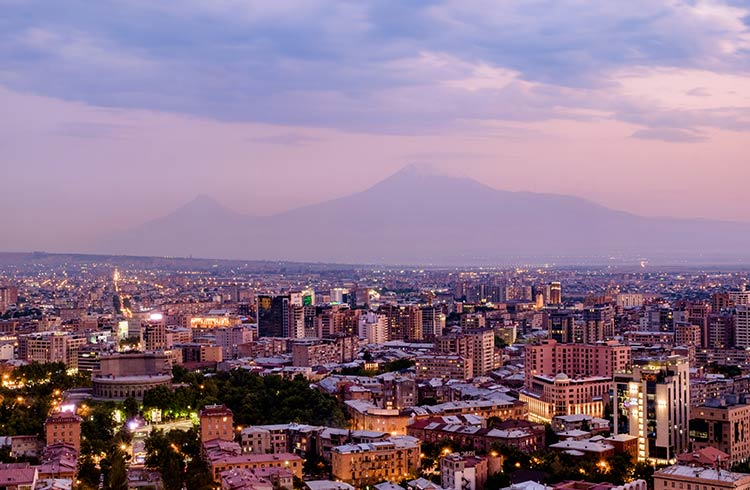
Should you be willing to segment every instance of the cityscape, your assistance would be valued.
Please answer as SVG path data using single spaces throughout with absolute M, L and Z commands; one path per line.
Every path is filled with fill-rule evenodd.
M 750 490 L 750 10 L 750 0 L 145 0 L 0 0 L 0 490 Z
M 3 374 L 0 419 L 3 465 L 0 472 L 14 488 L 113 488 L 119 478 L 128 488 L 493 489 L 662 489 L 675 483 L 735 489 L 750 485 L 750 431 L 750 268 L 654 267 L 645 264 L 599 267 L 415 268 L 299 263 L 48 254 L 0 254 L 0 325 Z

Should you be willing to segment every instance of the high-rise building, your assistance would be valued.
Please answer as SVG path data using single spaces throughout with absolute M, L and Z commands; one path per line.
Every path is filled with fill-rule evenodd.
M 678 455 L 688 449 L 688 429 L 690 410 L 689 364 L 686 358 L 679 356 L 671 356 L 666 358 L 634 360 L 632 372 L 614 375 L 614 425 L 616 434 L 627 434 L 638 437 L 638 460 L 660 463 L 673 463 Z
M 17 304 L 18 300 L 18 291 L 17 286 L 0 286 L 0 314 L 2 314 L 9 309 L 10 306 Z
M 734 346 L 735 341 L 734 336 L 735 329 L 734 324 L 734 317 L 732 313 L 728 311 L 724 311 L 720 313 L 710 313 L 707 318 L 706 323 L 706 332 L 704 336 L 705 340 L 704 348 L 713 349 L 726 349 Z
M 750 348 L 750 306 L 746 305 L 738 305 L 734 310 L 734 347 L 745 349 Z
M 548 304 L 552 304 L 556 305 L 558 304 L 562 304 L 562 292 L 561 283 L 557 281 L 554 281 L 549 284 L 549 295 Z
M 585 343 L 592 343 L 609 339 L 614 336 L 614 311 L 611 305 L 606 304 L 599 305 L 588 307 L 583 310 L 582 341 Z
M 544 340 L 539 343 L 526 343 L 525 348 L 525 373 L 526 387 L 530 388 L 533 377 L 537 375 L 552 377 L 562 373 L 574 378 L 595 376 L 612 378 L 617 373 L 626 370 L 631 362 L 631 347 L 612 341 L 593 344 L 569 343 L 559 343 L 553 340 Z
M 750 406 L 744 398 L 731 395 L 719 399 L 710 399 L 700 406 L 693 406 L 691 410 L 690 430 L 689 434 L 694 451 L 709 447 L 717 448 L 729 455 L 729 465 L 750 461 Z
M 438 308 L 431 306 L 421 308 L 422 316 L 422 334 L 424 339 L 432 339 L 441 336 L 445 327 L 446 317 L 444 313 Z
M 290 329 L 289 327 L 290 313 L 290 295 L 257 295 L 256 300 L 259 337 L 288 337 Z
M 366 339 L 367 343 L 376 344 L 380 344 L 389 340 L 388 333 L 388 322 L 386 316 L 373 312 L 369 312 L 359 317 L 358 331 L 360 339 Z
M 582 342 L 580 329 L 576 328 L 574 312 L 572 310 L 561 308 L 548 308 L 543 313 L 543 327 L 547 330 L 549 338 L 561 343 Z
M 470 329 L 462 331 L 461 333 L 448 335 L 437 339 L 435 343 L 437 350 L 443 353 L 454 353 L 472 360 L 473 374 L 477 376 L 485 374 L 494 368 L 494 331 L 490 328 L 483 329 Z

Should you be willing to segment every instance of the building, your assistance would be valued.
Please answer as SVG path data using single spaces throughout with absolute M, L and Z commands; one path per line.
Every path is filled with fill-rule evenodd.
M 415 438 L 407 436 L 396 436 L 385 441 L 362 444 L 350 444 L 334 447 L 331 452 L 332 458 L 332 475 L 336 479 L 360 488 L 387 480 L 392 481 L 414 478 L 419 475 L 421 446 L 420 441 Z
M 388 318 L 384 315 L 373 312 L 369 312 L 360 316 L 358 324 L 358 332 L 360 339 L 364 339 L 370 344 L 381 344 L 389 340 Z
M 345 403 L 348 413 L 351 418 L 351 426 L 353 430 L 363 430 L 384 432 L 392 434 L 406 434 L 406 428 L 409 422 L 410 418 L 408 414 L 402 414 L 400 410 L 396 409 L 392 409 L 380 408 L 368 401 L 362 400 L 347 400 Z
M 337 337 L 322 339 L 313 339 L 297 340 L 292 343 L 292 366 L 313 367 L 328 364 L 334 364 L 347 363 L 353 361 L 356 357 L 358 353 L 359 343 L 357 336 L 348 336 L 342 335 Z
M 734 311 L 734 347 L 745 349 L 750 348 L 750 306 L 747 304 L 737 305 Z
M 631 372 L 615 375 L 614 384 L 615 399 L 613 405 L 615 434 L 628 434 L 639 438 L 638 461 L 673 463 L 677 455 L 688 449 L 688 428 L 690 412 L 689 364 L 686 358 L 679 356 L 671 356 L 666 358 L 635 360 Z
M 495 368 L 494 350 L 494 332 L 492 328 L 483 328 L 481 329 L 468 329 L 456 334 L 447 335 L 436 339 L 435 344 L 438 351 L 444 353 L 456 354 L 472 360 L 473 376 L 483 375 L 491 371 Z
M 429 379 L 436 378 L 466 380 L 474 378 L 473 371 L 472 360 L 456 354 L 426 354 L 415 357 L 415 361 L 416 377 L 421 378 Z
M 693 490 L 700 490 L 704 488 L 712 490 L 750 490 L 750 474 L 737 473 L 722 469 L 696 467 L 694 466 L 674 465 L 654 472 L 654 490 L 670 490 L 674 489 Z
M 585 343 L 592 343 L 609 339 L 614 336 L 614 310 L 611 305 L 607 304 L 593 306 L 583 309 L 582 324 L 582 341 Z
M 554 281 L 549 283 L 549 295 L 547 303 L 556 305 L 558 304 L 562 304 L 562 289 L 560 281 Z
M 643 306 L 644 302 L 644 298 L 642 294 L 638 293 L 621 293 L 616 295 L 615 301 L 618 308 L 630 309 L 631 308 L 639 308 Z
M 487 459 L 470 454 L 450 453 L 440 458 L 441 487 L 445 489 L 464 490 L 483 490 L 488 474 L 488 463 Z
M 256 295 L 256 301 L 258 328 L 258 333 L 260 337 L 289 337 L 290 331 L 290 295 Z
M 460 446 L 469 447 L 477 451 L 488 452 L 494 444 L 512 447 L 524 452 L 529 453 L 543 449 L 545 445 L 545 428 L 543 424 L 520 420 L 509 419 L 492 427 L 483 427 L 461 417 L 449 416 L 447 417 L 434 417 L 416 420 L 407 427 L 407 434 L 417 438 L 424 443 L 440 444 L 444 441 L 449 441 Z
M 56 331 L 48 331 L 44 332 L 37 332 L 18 336 L 18 355 L 19 359 L 29 362 L 49 363 L 56 362 L 60 362 L 65 363 L 68 368 L 77 368 L 78 350 L 88 342 L 85 336 Z
M 37 467 L 32 466 L 27 463 L 6 463 L 0 465 L 0 479 L 2 486 L 5 490 L 33 490 L 37 487 L 38 473 Z
M 433 338 L 442 336 L 446 322 L 446 316 L 439 308 L 431 306 L 421 307 L 422 315 L 422 334 L 424 339 L 429 340 L 433 339 Z
M 76 451 L 80 451 L 81 435 L 81 418 L 74 413 L 68 412 L 59 412 L 53 414 L 48 417 L 45 423 L 46 444 L 51 445 L 61 443 L 70 444 Z
M 4 313 L 12 306 L 16 306 L 18 301 L 18 290 L 16 286 L 0 286 L 0 314 Z
M 220 481 L 222 473 L 233 470 L 249 470 L 258 475 L 267 475 L 276 473 L 280 470 L 287 470 L 291 472 L 293 477 L 302 478 L 302 471 L 303 461 L 300 456 L 289 453 L 260 454 L 250 453 L 243 453 L 240 444 L 220 439 L 214 439 L 204 443 L 202 449 L 204 457 L 216 481 Z
M 201 410 L 199 415 L 200 419 L 201 442 L 205 443 L 212 440 L 217 439 L 228 441 L 234 441 L 233 412 L 224 405 L 208 405 Z
M 141 399 L 146 391 L 161 386 L 171 387 L 172 378 L 171 367 L 167 354 L 160 352 L 158 353 L 143 353 L 100 355 L 99 360 L 99 368 L 93 371 L 92 376 L 93 394 L 96 399 L 123 400 L 129 397 Z
M 553 377 L 538 375 L 532 377 L 528 387 L 520 392 L 519 400 L 528 404 L 529 419 L 549 423 L 556 416 L 564 415 L 583 414 L 598 418 L 602 418 L 604 414 L 604 406 L 609 400 L 609 392 L 612 382 L 612 377 L 593 377 L 571 378 L 564 373 L 560 373 Z
M 543 327 L 548 333 L 549 338 L 558 342 L 563 343 L 582 342 L 580 328 L 576 328 L 574 310 L 556 307 L 545 309 L 543 313 Z
M 691 407 L 690 430 L 689 434 L 694 451 L 709 447 L 717 448 L 728 455 L 730 465 L 748 461 L 750 457 L 750 404 L 747 404 L 744 398 L 735 396 L 726 396 L 720 399 L 708 399 L 705 404 Z
M 215 344 L 222 348 L 222 359 L 232 359 L 237 358 L 239 353 L 238 346 L 251 342 L 255 339 L 255 330 L 246 325 L 236 325 L 236 326 L 216 328 L 212 330 L 215 340 Z

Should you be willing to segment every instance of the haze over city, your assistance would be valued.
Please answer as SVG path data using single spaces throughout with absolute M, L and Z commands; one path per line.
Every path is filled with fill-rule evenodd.
M 748 5 L 740 1 L 526 2 L 237 2 L 32 2 L 5 0 L 0 28 L 0 164 L 5 185 L 0 197 L 2 208 L 0 250 L 97 252 L 102 241 L 169 214 L 202 194 L 243 215 L 266 216 L 363 191 L 411 164 L 441 175 L 467 176 L 495 189 L 560 194 L 584 198 L 612 209 L 650 217 L 708 218 L 749 223 L 746 194 L 750 98 Z

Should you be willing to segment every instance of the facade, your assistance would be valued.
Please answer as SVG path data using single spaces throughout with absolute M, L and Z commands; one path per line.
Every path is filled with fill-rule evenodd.
M 561 373 L 573 378 L 589 376 L 611 378 L 615 373 L 627 369 L 631 361 L 631 347 L 612 341 L 593 344 L 570 343 L 564 344 L 551 340 L 544 340 L 537 344 L 525 344 L 525 372 L 526 388 L 530 390 L 533 377 L 539 375 L 553 377 Z
M 161 386 L 171 387 L 172 376 L 170 363 L 166 354 L 162 353 L 144 353 L 104 355 L 99 357 L 99 368 L 94 370 L 92 374 L 93 393 L 95 398 L 115 400 L 123 400 L 129 397 L 141 399 L 146 391 Z
M 68 412 L 60 412 L 52 414 L 48 417 L 45 423 L 46 444 L 49 446 L 54 444 L 63 443 L 71 445 L 76 451 L 80 451 L 81 435 L 81 419 L 78 415 Z
M 491 371 L 495 368 L 494 357 L 494 331 L 490 328 L 483 328 L 481 329 L 469 329 L 465 330 L 461 333 L 448 335 L 436 339 L 435 346 L 439 352 L 455 354 L 471 359 L 474 376 L 483 375 Z
M 443 489 L 464 490 L 479 490 L 483 489 L 488 475 L 488 460 L 471 454 L 450 453 L 440 458 L 441 485 Z
M 200 422 L 201 442 L 205 443 L 212 440 L 217 439 L 228 441 L 234 441 L 233 412 L 223 405 L 209 405 L 199 412 Z
M 290 299 L 289 295 L 257 295 L 256 302 L 258 325 L 258 332 L 260 337 L 288 337 L 290 332 L 289 324 L 290 316 Z
M 692 466 L 674 465 L 654 472 L 654 490 L 670 490 L 674 489 L 691 490 L 700 490 L 704 488 L 712 490 L 750 490 L 750 475 L 720 469 L 696 467 Z
M 592 343 L 609 339 L 614 336 L 614 310 L 610 304 L 607 304 L 588 307 L 583 310 L 582 341 L 585 343 Z
M 717 448 L 728 455 L 730 465 L 748 461 L 750 457 L 750 404 L 745 403 L 745 399 L 739 400 L 735 397 L 724 397 L 726 398 L 707 400 L 705 404 L 691 407 L 690 434 L 693 449 L 698 450 L 708 447 Z
M 55 362 L 60 362 L 65 363 L 68 368 L 77 368 L 77 364 L 78 350 L 88 342 L 84 336 L 75 335 L 64 332 L 52 331 L 47 332 L 39 332 L 18 336 L 18 358 L 30 362 L 48 363 Z
M 437 378 L 463 380 L 473 379 L 473 371 L 472 360 L 459 355 L 449 354 L 428 354 L 415 357 L 416 377 L 428 379 Z
M 688 431 L 690 400 L 689 365 L 686 358 L 679 356 L 671 356 L 666 358 L 639 360 L 635 361 L 631 372 L 616 375 L 614 381 L 614 425 L 616 434 L 628 434 L 639 438 L 638 460 L 669 463 L 673 462 L 679 454 L 688 449 Z
M 292 343 L 292 366 L 311 367 L 327 364 L 335 364 L 351 362 L 355 359 L 358 353 L 359 342 L 357 336 L 337 336 L 339 337 L 316 340 L 318 339 L 297 340 Z
M 369 312 L 359 317 L 358 328 L 358 333 L 360 338 L 367 341 L 370 344 L 381 344 L 389 340 L 388 324 L 388 320 L 386 316 L 373 312 Z
M 750 306 L 747 304 L 737 305 L 734 311 L 734 347 L 745 349 L 750 348 Z
M 572 379 L 563 373 L 553 377 L 536 375 L 532 378 L 529 387 L 521 391 L 519 400 L 528 404 L 529 419 L 534 421 L 551 422 L 554 416 L 579 414 L 583 414 L 598 418 L 602 418 L 604 414 L 604 407 L 608 400 L 612 381 L 612 377 L 589 377 Z
M 418 439 L 408 436 L 392 437 L 387 441 L 364 444 L 349 444 L 332 448 L 332 473 L 334 478 L 357 487 L 362 487 L 375 484 L 384 481 L 397 481 L 414 478 L 419 475 L 421 445 Z

